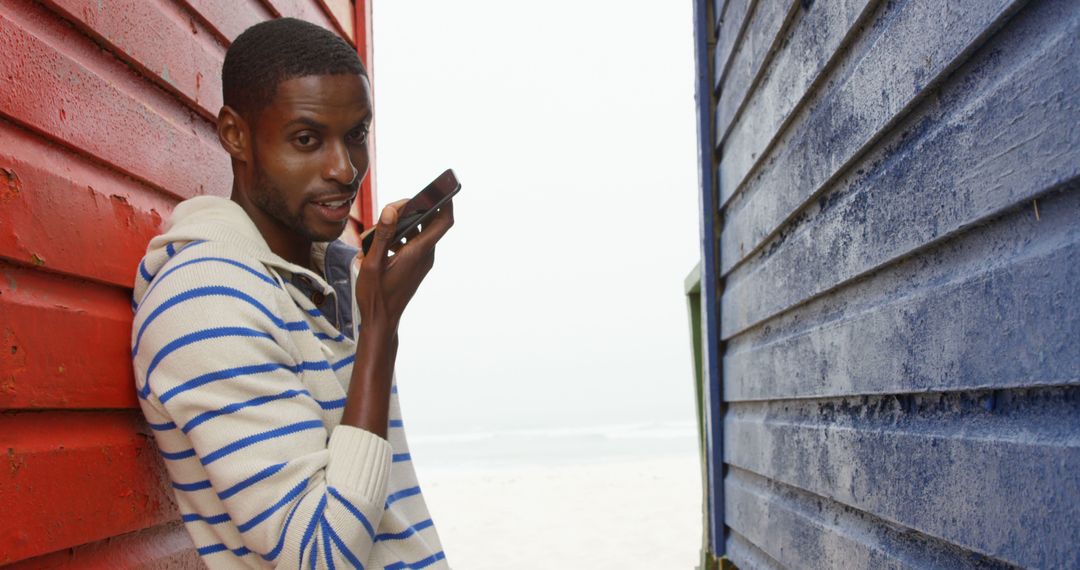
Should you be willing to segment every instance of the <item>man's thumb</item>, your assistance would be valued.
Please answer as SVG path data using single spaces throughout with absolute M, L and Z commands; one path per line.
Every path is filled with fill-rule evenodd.
M 393 236 L 397 218 L 397 213 L 395 208 L 388 205 L 382 211 L 375 229 L 375 240 L 384 243 L 388 242 Z
M 394 227 L 397 226 L 397 210 L 392 204 L 382 208 L 382 213 L 379 217 L 379 221 L 375 224 L 375 235 L 372 241 L 372 247 L 368 248 L 368 253 L 375 252 L 378 257 L 386 256 L 387 252 L 394 235 Z

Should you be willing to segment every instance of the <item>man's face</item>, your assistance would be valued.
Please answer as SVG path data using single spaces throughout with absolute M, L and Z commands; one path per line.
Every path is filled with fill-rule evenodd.
M 304 76 L 279 83 L 274 99 L 258 116 L 253 127 L 253 159 L 254 177 L 250 200 L 260 211 L 261 230 L 274 232 L 280 238 L 289 240 L 330 241 L 340 236 L 347 224 L 349 210 L 356 197 L 359 185 L 368 172 L 370 157 L 366 146 L 371 117 L 371 99 L 369 81 L 358 74 Z

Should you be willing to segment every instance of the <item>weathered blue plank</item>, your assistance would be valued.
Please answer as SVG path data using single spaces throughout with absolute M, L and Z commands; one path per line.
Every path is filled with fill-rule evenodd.
M 972 554 L 912 531 L 895 527 L 887 522 L 788 486 L 774 483 L 747 471 L 733 467 L 728 477 L 729 496 L 728 518 L 733 529 L 729 547 L 729 557 L 743 570 L 784 567 L 803 570 L 943 568 L 943 570 L 1013 568 L 1008 564 Z
M 735 562 L 741 570 L 785 570 L 782 565 L 732 528 L 727 536 L 727 555 L 731 561 Z
M 766 319 L 1001 212 L 1080 175 L 1080 33 L 1080 18 L 1060 19 L 1050 12 L 1023 14 L 945 84 L 937 96 L 922 105 L 860 162 L 801 216 L 798 223 L 770 241 L 760 254 L 729 274 L 722 304 L 722 335 L 727 338 Z M 1008 50 L 1010 45 L 1025 45 L 1025 50 Z M 736 246 L 727 241 L 725 251 Z
M 861 25 L 873 12 L 879 0 L 835 0 L 812 3 L 808 9 L 803 2 L 789 27 L 789 32 L 765 76 L 751 94 L 745 106 L 736 120 L 717 121 L 718 146 L 729 151 L 754 156 L 763 156 L 799 105 L 813 96 L 815 84 L 825 70 L 841 57 L 846 45 L 858 34 Z M 726 204 L 734 192 L 734 188 L 720 191 L 721 205 Z
M 713 129 L 701 129 L 723 156 L 705 223 L 720 226 L 720 328 L 715 347 L 723 351 L 721 403 L 711 409 L 725 418 L 714 453 L 723 453 L 727 471 L 722 488 L 728 555 L 744 568 L 1080 568 L 1076 521 L 1080 519 L 1080 2 L 1073 0 L 848 0 L 801 2 L 780 32 L 768 26 L 790 3 L 730 0 L 727 11 L 744 6 L 739 25 L 716 37 L 732 47 L 716 56 L 723 78 Z M 753 38 L 778 40 L 767 47 Z
M 705 498 L 709 520 L 708 549 L 718 557 L 724 554 L 724 509 L 722 426 L 722 380 L 720 374 L 721 351 L 719 339 L 718 296 L 719 280 L 717 272 L 718 263 L 715 236 L 715 192 L 713 148 L 711 130 L 711 115 L 713 104 L 710 70 L 709 45 L 713 34 L 710 27 L 713 22 L 709 17 L 707 0 L 694 0 L 695 65 L 696 69 L 695 86 L 697 121 L 700 216 L 701 278 L 701 299 L 704 343 L 703 384 L 704 397 L 707 403 L 704 413 L 704 430 L 707 455 L 710 459 L 706 465 L 706 475 L 709 492 Z
M 735 47 L 727 72 L 719 87 L 719 99 L 716 109 L 716 125 L 714 131 L 717 143 L 721 142 L 729 126 L 741 108 L 748 94 L 765 71 L 783 36 L 787 24 L 799 10 L 800 0 L 770 0 L 758 3 L 750 15 L 746 30 L 741 39 Z
M 729 340 L 724 360 L 725 398 L 732 401 L 1004 387 L 1080 381 L 1080 235 L 1080 184 L 1039 200 L 1040 218 L 1036 219 L 1033 208 L 1024 208 L 846 288 L 843 295 L 824 297 L 756 331 Z
M 720 18 L 716 44 L 714 51 L 714 62 L 712 83 L 714 90 L 718 90 L 728 71 L 729 66 L 736 52 L 735 46 L 745 32 L 747 23 L 758 0 L 729 0 Z
M 785 143 L 765 157 L 732 153 L 724 159 L 719 187 L 732 192 L 745 182 L 754 165 L 761 165 L 749 188 L 725 210 L 721 260 L 724 273 L 759 246 L 883 132 L 925 94 L 926 87 L 938 81 L 959 64 L 1023 3 L 1019 0 L 996 0 L 992 2 L 944 3 L 937 0 L 909 0 L 883 3 L 883 8 L 870 26 L 881 31 L 856 41 L 832 81 L 834 85 L 801 112 L 785 135 Z
M 717 36 L 721 27 L 724 12 L 730 2 L 727 0 L 713 0 L 712 5 L 712 12 L 711 12 L 714 24 L 713 37 Z
M 997 560 L 1032 568 L 1080 568 L 1080 549 L 1075 540 L 1075 524 L 1080 518 L 1080 386 L 942 394 L 917 394 L 832 400 L 780 401 L 732 404 L 725 422 L 725 447 L 729 464 L 840 503 Z M 727 486 L 728 505 L 737 502 L 731 485 Z M 730 517 L 727 523 L 734 528 L 737 523 Z

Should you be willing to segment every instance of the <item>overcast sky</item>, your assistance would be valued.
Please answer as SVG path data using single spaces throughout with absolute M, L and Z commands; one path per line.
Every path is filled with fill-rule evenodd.
M 403 316 L 397 373 L 406 420 L 413 435 L 520 427 L 575 426 L 693 419 L 693 387 L 683 279 L 699 259 L 691 1 L 555 0 L 528 3 L 499 0 L 381 0 L 374 3 L 374 68 L 378 205 L 412 195 L 447 167 L 454 168 L 464 188 L 455 200 L 456 225 L 438 247 L 436 264 Z

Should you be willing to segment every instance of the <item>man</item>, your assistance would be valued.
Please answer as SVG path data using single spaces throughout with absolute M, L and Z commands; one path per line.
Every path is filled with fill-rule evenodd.
M 229 48 L 223 66 L 224 105 L 218 116 L 218 138 L 231 159 L 234 176 L 231 199 L 199 196 L 178 204 L 165 233 L 151 240 L 135 281 L 132 355 L 139 400 L 165 462 L 183 519 L 202 558 L 210 568 L 285 567 L 448 568 L 410 459 L 393 379 L 398 323 L 405 307 L 433 263 L 435 244 L 452 225 L 452 206 L 447 206 L 416 236 L 388 256 L 393 228 L 404 200 L 382 210 L 373 246 L 355 271 L 356 250 L 338 240 L 369 164 L 367 136 L 372 116 L 370 84 L 354 49 L 332 33 L 300 20 L 278 19 L 248 28 Z

